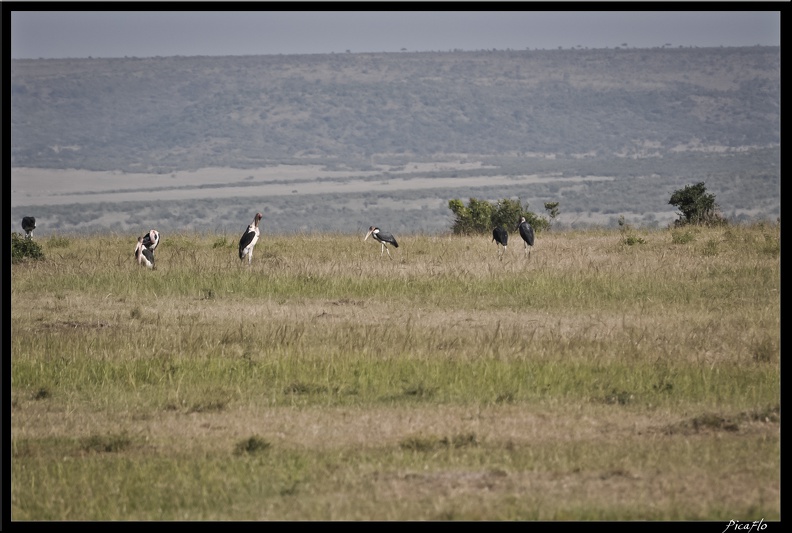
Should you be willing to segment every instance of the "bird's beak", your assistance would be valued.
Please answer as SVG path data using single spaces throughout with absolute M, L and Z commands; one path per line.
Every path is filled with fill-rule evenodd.
M 370 231 L 369 231 L 364 238 L 364 241 L 370 236 L 372 232 Z

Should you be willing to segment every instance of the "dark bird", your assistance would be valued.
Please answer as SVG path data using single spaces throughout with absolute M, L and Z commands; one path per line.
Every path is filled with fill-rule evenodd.
M 502 250 L 499 250 L 499 255 L 506 251 L 508 239 L 508 232 L 502 226 L 498 226 L 493 229 L 493 241 L 502 246 Z
M 239 242 L 239 257 L 242 261 L 247 255 L 249 264 L 252 264 L 252 257 L 253 249 L 257 242 L 260 236 L 259 223 L 262 218 L 262 213 L 256 213 L 252 222 L 246 229 L 242 235 Z
M 521 236 L 524 242 L 526 254 L 530 255 L 530 251 L 534 244 L 535 237 L 534 235 L 534 231 L 531 225 L 526 221 L 525 217 L 521 217 L 518 225 L 518 229 Z
M 138 264 L 144 265 L 150 269 L 154 269 L 154 255 L 152 250 L 145 247 L 143 242 L 144 238 L 139 236 L 135 251 L 135 257 Z
M 36 226 L 36 222 L 35 217 L 29 216 L 25 216 L 22 220 L 21 225 L 26 234 L 26 238 L 32 238 L 32 233 Z
M 371 226 L 368 231 L 368 232 L 364 238 L 364 242 L 369 236 L 373 236 L 373 238 L 381 244 L 381 257 L 386 250 L 391 257 L 391 255 L 386 245 L 389 244 L 396 248 L 399 246 L 396 240 L 392 234 L 385 232 L 381 231 L 378 227 Z
M 160 235 L 158 231 L 153 229 L 142 237 L 142 243 L 144 247 L 148 249 L 152 252 L 154 252 L 158 245 L 160 241 Z

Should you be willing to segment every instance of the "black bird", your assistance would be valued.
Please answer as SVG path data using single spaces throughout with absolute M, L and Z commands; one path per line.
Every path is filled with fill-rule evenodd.
M 158 245 L 160 241 L 160 235 L 158 231 L 153 229 L 142 237 L 142 245 L 146 248 L 153 252 L 154 252 Z
M 26 238 L 32 238 L 32 233 L 36 226 L 36 222 L 35 217 L 29 216 L 25 216 L 22 220 L 21 225 L 26 234 Z
M 135 257 L 138 264 L 143 265 L 150 269 L 154 269 L 154 255 L 152 250 L 145 247 L 143 242 L 144 238 L 139 236 L 135 251 Z
M 493 240 L 503 247 L 501 252 L 499 249 L 499 255 L 506 251 L 508 239 L 508 233 L 502 226 L 498 226 L 493 229 Z
M 398 243 L 392 234 L 381 231 L 377 226 L 371 226 L 368 231 L 368 232 L 364 238 L 364 242 L 369 236 L 373 236 L 373 238 L 381 244 L 381 257 L 386 250 L 391 257 L 391 255 L 386 245 L 389 244 L 398 249 Z
M 521 217 L 518 225 L 518 229 L 521 236 L 524 241 L 525 249 L 526 253 L 530 256 L 530 249 L 533 247 L 535 239 L 534 231 L 530 224 L 526 221 L 525 217 Z
M 244 260 L 247 255 L 249 264 L 252 264 L 252 257 L 253 249 L 257 242 L 260 236 L 259 223 L 262 218 L 262 213 L 256 213 L 252 222 L 246 229 L 242 235 L 239 242 L 239 256 L 240 260 Z

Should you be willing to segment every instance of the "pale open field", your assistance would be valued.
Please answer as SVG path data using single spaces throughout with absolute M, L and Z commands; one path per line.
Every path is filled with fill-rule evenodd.
M 537 175 L 452 178 L 384 178 L 378 181 L 370 179 L 377 172 L 341 171 L 329 171 L 317 166 L 282 166 L 253 169 L 206 168 L 193 172 L 181 171 L 166 175 L 73 170 L 14 168 L 11 173 L 11 206 L 30 205 L 60 205 L 78 203 L 144 201 L 154 197 L 158 200 L 181 200 L 251 196 L 273 196 L 305 193 L 314 194 L 371 192 L 374 184 L 379 194 L 409 190 L 489 186 L 496 187 L 502 184 L 535 183 L 552 178 Z M 410 163 L 405 170 L 390 170 L 385 166 L 380 170 L 394 175 L 424 171 L 481 169 L 481 164 L 449 163 Z M 564 177 L 566 183 L 610 180 L 614 178 L 590 176 Z

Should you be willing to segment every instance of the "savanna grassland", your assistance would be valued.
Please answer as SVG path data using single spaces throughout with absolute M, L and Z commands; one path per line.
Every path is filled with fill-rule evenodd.
M 544 231 L 527 257 L 515 232 L 502 260 L 489 237 L 402 235 L 391 259 L 362 235 L 261 236 L 250 267 L 237 259 L 237 235 L 163 234 L 154 271 L 139 267 L 132 258 L 136 235 L 52 236 L 38 240 L 46 259 L 13 263 L 11 270 L 11 520 L 509 520 L 780 520 L 780 225 L 766 224 L 705 229 Z

